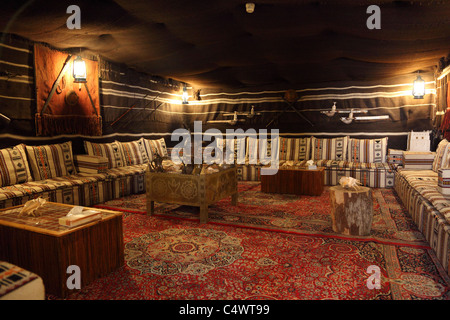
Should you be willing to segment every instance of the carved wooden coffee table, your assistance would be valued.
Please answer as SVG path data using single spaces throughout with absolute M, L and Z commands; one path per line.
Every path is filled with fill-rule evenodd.
M 237 187 L 237 177 L 236 166 L 213 173 L 196 175 L 175 173 L 146 172 L 146 186 L 147 208 L 147 214 L 154 214 L 154 202 L 159 202 L 192 206 L 200 207 L 200 223 L 206 223 L 208 220 L 208 206 L 231 195 L 232 205 L 237 205 L 238 192 Z

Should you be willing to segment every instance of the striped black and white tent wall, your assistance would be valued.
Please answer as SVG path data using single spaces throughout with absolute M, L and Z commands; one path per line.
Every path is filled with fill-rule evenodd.
M 346 135 L 363 138 L 390 136 L 390 148 L 405 148 L 408 134 L 411 130 L 418 131 L 427 131 L 433 129 L 433 123 L 436 113 L 436 93 L 433 75 L 422 75 L 427 79 L 426 86 L 426 94 L 424 99 L 413 99 L 411 90 L 413 78 L 407 77 L 386 83 L 361 85 L 338 85 L 319 88 L 296 89 L 298 100 L 294 103 L 288 103 L 285 98 L 286 91 L 222 92 L 215 92 L 211 91 L 201 94 L 201 100 L 195 100 L 191 98 L 188 105 L 178 105 L 177 109 L 159 111 L 169 113 L 173 116 L 181 116 L 188 123 L 192 124 L 195 120 L 202 121 L 203 129 L 217 128 L 223 132 L 228 128 L 259 129 L 278 129 L 282 136 L 333 136 Z M 378 116 L 382 118 L 362 121 L 354 121 L 347 125 L 341 121 L 341 117 L 347 117 L 349 113 L 337 113 L 330 118 L 320 111 L 329 111 L 335 102 L 338 111 L 353 109 L 357 112 L 363 110 L 368 111 L 360 114 L 355 113 L 355 117 Z M 239 122 L 233 126 L 229 122 L 237 111 Z M 251 112 L 252 107 L 256 115 L 250 118 L 245 115 Z M 192 88 L 191 93 L 197 89 Z
M 12 120 L 8 125 L 0 127 L 0 139 L 2 147 L 18 142 L 33 144 L 88 139 L 105 142 L 114 140 L 129 141 L 140 137 L 155 138 L 165 137 L 167 145 L 172 146 L 177 143 L 170 140 L 173 130 L 187 126 L 192 130 L 194 121 L 202 121 L 202 129 L 217 128 L 223 132 L 227 129 L 278 129 L 282 136 L 335 136 L 346 135 L 363 138 L 389 136 L 389 148 L 406 148 L 407 134 L 412 130 L 417 131 L 432 130 L 436 115 L 436 90 L 435 75 L 428 73 L 421 75 L 426 81 L 426 96 L 422 99 L 413 99 L 411 92 L 414 75 L 399 76 L 395 79 L 381 79 L 375 82 L 351 83 L 342 83 L 338 81 L 318 87 L 294 88 L 298 98 L 294 103 L 288 104 L 285 99 L 286 90 L 269 90 L 241 91 L 202 89 L 188 86 L 189 104 L 182 104 L 181 97 L 183 84 L 177 81 L 141 73 L 126 66 L 108 62 L 97 56 L 99 63 L 100 106 L 103 123 L 103 137 L 66 136 L 50 137 L 37 137 L 35 133 L 34 116 L 36 109 L 33 58 L 33 45 L 30 41 L 10 35 L 2 35 L 0 46 L 0 112 Z M 330 110 L 335 101 L 338 110 L 368 110 L 363 114 L 355 114 L 355 116 L 387 116 L 387 120 L 355 121 L 347 125 L 339 119 L 349 114 L 337 113 L 330 118 L 319 111 Z M 239 113 L 239 121 L 234 126 L 228 123 L 235 111 Z M 200 89 L 200 100 L 194 99 L 193 92 Z M 253 108 L 256 115 L 252 118 L 245 117 Z
M 182 83 L 169 79 L 164 79 L 138 72 L 129 68 L 100 59 L 100 99 L 103 117 L 103 131 L 105 135 L 116 134 L 129 140 L 136 136 L 144 136 L 150 138 L 158 138 L 166 136 L 174 130 L 181 127 L 186 120 L 181 99 Z
M 7 132 L 13 134 L 28 136 L 35 136 L 34 113 L 36 109 L 33 58 L 33 45 L 29 42 L 23 39 L 9 35 L 4 34 L 0 34 L 0 112 L 11 120 L 8 125 L 4 122 L 0 120 L 0 132 L 3 133 Z

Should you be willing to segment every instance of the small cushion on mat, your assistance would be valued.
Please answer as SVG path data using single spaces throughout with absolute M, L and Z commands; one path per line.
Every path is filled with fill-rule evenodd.
M 85 150 L 88 155 L 100 156 L 108 159 L 108 167 L 113 168 L 122 167 L 126 165 L 123 154 L 122 148 L 120 143 L 116 141 L 111 143 L 95 143 L 88 141 L 84 141 Z

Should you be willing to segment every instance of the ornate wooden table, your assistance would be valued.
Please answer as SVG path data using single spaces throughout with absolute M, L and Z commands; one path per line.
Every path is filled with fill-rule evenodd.
M 306 169 L 293 167 L 291 168 L 280 168 L 276 174 L 272 175 L 261 175 L 261 191 L 269 193 L 281 193 L 316 196 L 321 195 L 324 189 L 324 168 L 312 169 Z
M 19 266 L 36 274 L 43 279 L 46 292 L 63 298 L 74 291 L 67 287 L 67 281 L 73 272 L 68 273 L 67 268 L 72 265 L 77 265 L 80 269 L 81 288 L 98 278 L 102 277 L 122 266 L 124 262 L 124 251 L 122 221 L 122 212 L 99 209 L 93 209 L 102 213 L 102 219 L 75 227 L 66 227 L 59 224 L 58 219 L 66 215 L 74 207 L 70 205 L 48 202 L 38 211 L 43 215 L 34 217 L 27 216 L 17 217 L 22 206 L 14 207 L 0 210 L 0 260 L 4 260 Z
M 203 174 L 198 175 L 174 173 L 146 172 L 147 214 L 154 214 L 154 202 L 160 202 L 200 207 L 200 223 L 206 223 L 208 220 L 208 206 L 226 197 L 231 196 L 232 201 L 232 205 L 236 205 L 238 196 L 236 166 L 213 173 Z

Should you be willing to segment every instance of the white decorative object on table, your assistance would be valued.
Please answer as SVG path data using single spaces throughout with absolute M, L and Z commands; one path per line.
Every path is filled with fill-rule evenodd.
M 318 166 L 314 165 L 314 161 L 313 160 L 309 160 L 306 162 L 308 166 L 309 171 L 310 170 L 314 170 L 318 168 L 316 167 Z
M 294 166 L 294 161 L 289 161 L 291 160 L 287 161 L 284 163 L 283 163 L 281 167 L 287 167 Z
M 356 190 L 362 185 L 360 181 L 352 177 L 341 177 L 339 183 L 343 188 Z
M 36 216 L 36 212 L 38 208 L 42 207 L 47 201 L 44 199 L 40 197 L 35 199 L 27 201 L 24 206 L 19 213 L 18 216 L 27 215 L 32 216 Z

